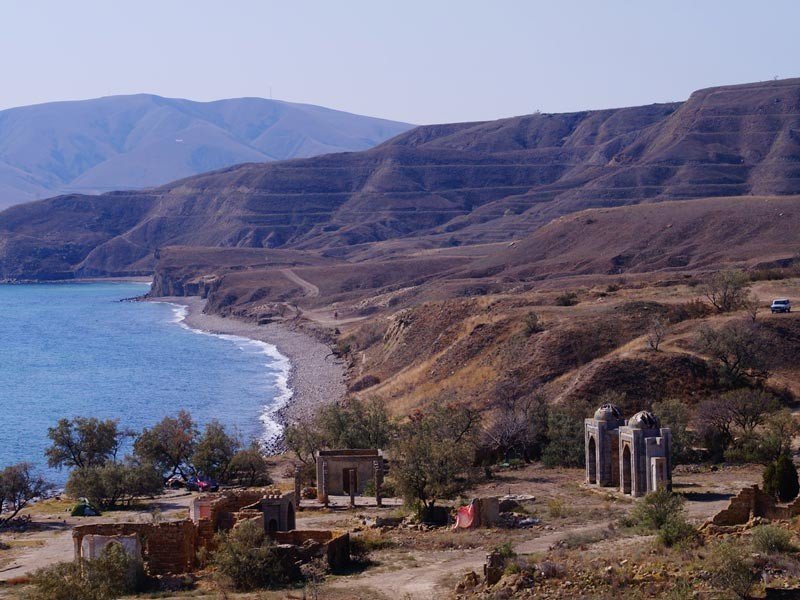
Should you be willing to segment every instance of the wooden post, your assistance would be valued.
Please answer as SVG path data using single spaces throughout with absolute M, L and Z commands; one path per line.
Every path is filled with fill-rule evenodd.
M 328 468 L 327 461 L 323 460 L 322 467 L 322 481 L 320 482 L 320 486 L 318 490 L 318 495 L 321 494 L 321 500 L 325 507 L 328 507 Z
M 357 473 L 356 469 L 352 468 L 349 471 L 349 476 L 350 508 L 355 507 L 355 498 L 357 483 L 356 476 L 357 478 Z
M 301 510 L 301 470 L 299 466 L 295 466 L 294 479 L 295 507 L 296 506 L 297 511 Z
M 374 476 L 374 482 L 376 502 L 377 507 L 382 507 L 382 489 L 383 476 L 382 461 L 377 460 L 373 462 Z

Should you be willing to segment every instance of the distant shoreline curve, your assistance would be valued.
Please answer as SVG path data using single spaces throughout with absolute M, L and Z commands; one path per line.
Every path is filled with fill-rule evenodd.
M 289 370 L 286 384 L 290 394 L 282 404 L 274 409 L 267 409 L 264 416 L 281 426 L 303 417 L 312 415 L 319 406 L 339 401 L 344 397 L 346 390 L 344 379 L 345 369 L 343 362 L 333 356 L 329 347 L 311 336 L 277 323 L 260 325 L 233 318 L 204 313 L 205 300 L 199 297 L 152 297 L 145 300 L 153 302 L 159 302 L 186 307 L 186 314 L 182 321 L 188 328 L 211 334 L 236 336 L 268 344 L 275 347 L 279 353 L 289 361 Z M 280 449 L 282 439 L 279 435 L 276 441 Z

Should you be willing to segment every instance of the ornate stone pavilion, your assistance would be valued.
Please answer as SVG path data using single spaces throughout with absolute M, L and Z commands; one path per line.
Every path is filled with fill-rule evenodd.
M 640 411 L 626 421 L 617 406 L 605 403 L 595 412 L 594 417 L 585 420 L 586 479 L 588 485 L 619 488 L 620 492 L 635 497 L 643 496 L 661 487 L 671 488 L 671 429 L 661 427 L 658 418 L 648 411 Z

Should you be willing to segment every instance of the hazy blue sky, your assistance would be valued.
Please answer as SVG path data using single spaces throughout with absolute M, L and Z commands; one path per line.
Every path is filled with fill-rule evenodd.
M 352 1 L 186 0 L 0 0 L 0 108 L 57 100 L 143 92 L 202 100 L 248 96 L 273 97 L 418 123 L 489 119 L 533 112 L 557 112 L 685 99 L 691 91 L 703 87 L 800 75 L 800 1 L 588 1 L 583 2 L 387 0 Z

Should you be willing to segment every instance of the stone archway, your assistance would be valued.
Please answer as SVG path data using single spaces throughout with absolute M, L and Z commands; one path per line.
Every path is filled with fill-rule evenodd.
M 597 473 L 598 469 L 597 458 L 597 448 L 594 436 L 589 436 L 588 449 L 586 460 L 587 460 L 588 483 L 593 484 L 597 484 Z
M 622 457 L 622 471 L 621 476 L 622 490 L 624 494 L 632 494 L 632 455 L 629 443 L 625 444 L 623 448 Z

